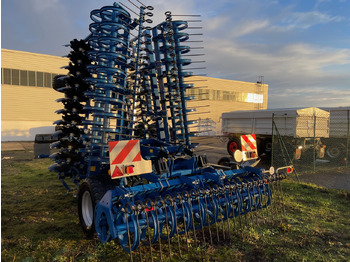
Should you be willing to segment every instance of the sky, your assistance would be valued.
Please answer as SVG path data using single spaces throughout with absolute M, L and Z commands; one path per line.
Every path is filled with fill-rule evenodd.
M 203 36 L 192 36 L 199 40 L 203 40 L 204 50 L 195 50 L 205 53 L 204 57 L 206 70 L 197 71 L 211 77 L 251 82 L 256 82 L 259 76 L 264 76 L 264 83 L 269 84 L 268 108 L 281 108 L 319 106 L 350 106 L 350 0 L 179 0 L 143 0 L 143 4 L 154 6 L 153 26 L 165 19 L 164 12 L 170 10 L 172 14 L 191 15 L 201 15 L 202 22 L 192 22 L 190 26 L 204 28 L 200 30 L 191 29 L 193 33 L 203 33 Z M 99 0 L 1 0 L 1 48 L 63 56 L 70 51 L 64 45 L 74 38 L 85 38 L 89 33 L 88 29 L 91 22 L 89 15 L 91 10 L 115 3 L 113 1 Z M 120 1 L 136 11 L 135 7 L 126 0 Z M 199 18 L 179 17 L 185 19 L 197 19 Z

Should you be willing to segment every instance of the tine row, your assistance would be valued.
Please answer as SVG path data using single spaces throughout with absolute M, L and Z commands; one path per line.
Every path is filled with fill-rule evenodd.
M 231 237 L 234 233 L 243 234 L 243 229 L 251 227 L 256 224 L 264 223 L 269 216 L 278 216 L 278 210 L 284 210 L 282 189 L 280 181 L 286 176 L 273 174 L 259 178 L 239 179 L 235 178 L 223 185 L 209 185 L 205 187 L 158 196 L 153 199 L 147 198 L 143 201 L 126 202 L 116 215 L 114 226 L 115 235 L 111 234 L 111 238 L 118 238 L 123 249 L 129 253 L 132 260 L 137 248 L 141 262 L 143 257 L 142 250 L 147 251 L 153 260 L 154 252 L 158 253 L 162 260 L 166 256 L 171 259 L 175 254 L 181 257 L 184 250 L 180 247 L 185 246 L 189 251 L 189 246 L 212 245 L 224 242 L 231 241 Z M 152 245 L 158 246 L 159 252 Z M 163 250 L 167 249 L 167 255 Z M 270 207 L 273 202 L 274 207 Z

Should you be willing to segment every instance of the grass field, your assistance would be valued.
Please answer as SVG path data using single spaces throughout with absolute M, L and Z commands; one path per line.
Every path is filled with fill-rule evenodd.
M 197 237 L 200 243 L 196 246 L 193 235 L 188 240 L 189 251 L 184 238 L 171 238 L 172 257 L 173 261 L 350 261 L 350 192 L 326 189 L 310 184 L 299 184 L 291 180 L 285 180 L 282 185 L 284 191 L 285 217 L 281 213 L 281 209 L 269 208 L 269 218 L 265 211 L 259 213 L 258 225 L 250 226 L 250 220 L 256 225 L 256 216 L 242 217 L 242 227 L 238 226 L 238 218 L 235 222 L 236 228 L 231 220 L 231 233 L 226 224 L 224 230 L 219 229 L 220 244 L 209 245 L 209 229 L 205 231 L 206 243 L 197 231 Z M 61 185 L 55 174 L 49 172 L 47 167 L 53 163 L 48 159 L 32 160 L 32 153 L 25 151 L 11 151 L 1 155 L 8 158 L 2 160 L 1 191 L 2 203 L 2 233 L 2 261 L 130 261 L 130 256 L 122 250 L 117 241 L 112 241 L 106 244 L 100 244 L 97 238 L 89 240 L 84 237 L 79 225 L 76 200 L 73 196 L 75 192 L 67 192 Z M 166 240 L 162 245 L 162 257 L 165 262 L 169 260 L 168 244 Z M 150 251 L 148 246 L 142 249 L 142 257 L 144 261 L 150 261 Z M 160 260 L 159 245 L 154 245 L 152 254 L 155 261 Z M 134 261 L 141 261 L 138 252 L 132 256 Z M 180 259 L 178 248 L 179 243 L 182 255 Z M 212 225 L 211 230 L 214 235 L 216 228 Z M 274 220 L 270 217 L 274 213 Z

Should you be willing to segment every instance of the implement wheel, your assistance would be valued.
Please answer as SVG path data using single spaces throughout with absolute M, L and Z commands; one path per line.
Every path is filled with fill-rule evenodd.
M 231 137 L 228 143 L 227 144 L 227 152 L 231 155 L 233 155 L 236 150 L 240 150 L 241 146 L 241 140 L 236 137 Z
M 80 224 L 84 232 L 88 238 L 92 238 L 94 234 L 95 230 L 94 223 L 94 213 L 96 204 L 99 202 L 107 191 L 114 188 L 114 184 L 110 178 L 106 176 L 99 175 L 94 177 L 88 178 L 83 180 L 79 188 L 78 195 L 78 211 Z

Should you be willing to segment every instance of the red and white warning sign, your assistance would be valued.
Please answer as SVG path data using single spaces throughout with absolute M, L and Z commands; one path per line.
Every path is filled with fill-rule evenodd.
M 241 138 L 242 149 L 243 157 L 243 161 L 247 161 L 247 160 L 259 158 L 258 157 L 256 138 L 255 134 L 252 134 L 248 135 L 242 135 Z
M 151 161 L 145 160 L 141 157 L 140 145 L 139 140 L 124 140 L 120 141 L 109 142 L 109 150 L 110 166 L 111 178 L 120 178 L 128 176 L 132 176 L 152 172 L 152 166 Z

